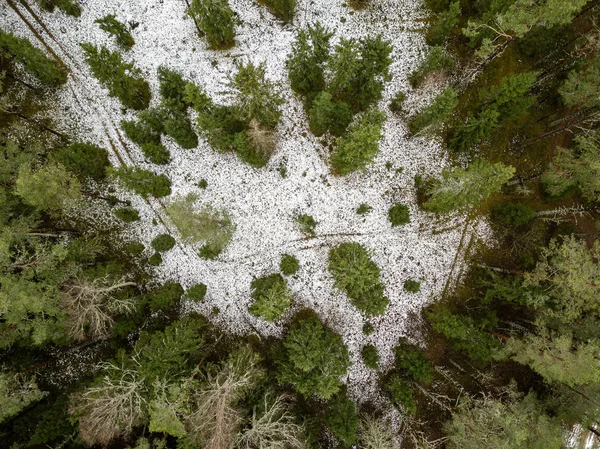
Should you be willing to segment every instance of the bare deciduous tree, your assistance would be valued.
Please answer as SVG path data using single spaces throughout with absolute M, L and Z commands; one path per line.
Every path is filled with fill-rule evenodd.
M 147 408 L 145 378 L 141 377 L 136 367 L 128 367 L 123 364 L 119 365 L 109 362 L 103 362 L 98 366 L 106 372 L 100 385 L 88 388 L 84 393 L 73 398 L 72 413 L 80 415 L 79 425 L 81 438 L 90 445 L 98 443 L 105 445 L 111 440 L 121 434 L 129 434 L 134 427 L 143 423 L 147 414 Z
M 240 399 L 244 391 L 253 385 L 260 373 L 258 366 L 258 356 L 246 346 L 232 353 L 227 361 L 219 370 L 206 373 L 204 388 L 190 393 L 190 398 L 193 403 L 192 411 L 186 420 L 187 436 L 193 444 L 198 445 L 204 449 L 228 449 L 233 447 L 238 426 L 241 419 L 239 412 L 235 407 L 235 403 Z M 193 387 L 193 383 L 189 383 L 187 388 Z
M 68 322 L 69 333 L 75 340 L 84 340 L 88 336 L 93 339 L 103 339 L 107 337 L 114 321 L 112 316 L 117 313 L 132 313 L 135 308 L 135 302 L 133 298 L 115 298 L 114 294 L 119 290 L 128 286 L 136 286 L 135 282 L 129 282 L 122 278 L 115 281 L 106 276 L 92 280 L 84 277 L 75 277 L 66 289 L 66 294 L 64 300 L 69 318 Z
M 388 422 L 380 418 L 377 418 L 367 415 L 361 417 L 358 429 L 357 435 L 360 447 L 364 449 L 393 449 L 397 447 L 394 440 L 394 435 Z
M 264 411 L 261 416 L 257 416 L 256 409 L 254 409 L 251 421 L 251 426 L 245 432 L 238 434 L 236 447 L 243 449 L 298 449 L 303 448 L 305 444 L 301 437 L 303 428 L 294 422 L 294 416 L 290 413 L 288 404 L 285 401 L 285 396 L 279 396 L 272 402 L 267 395 L 264 396 Z

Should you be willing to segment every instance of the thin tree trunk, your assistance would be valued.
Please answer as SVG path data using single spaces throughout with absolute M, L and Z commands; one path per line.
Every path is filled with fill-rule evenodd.
M 560 216 L 579 213 L 580 214 L 586 212 L 594 211 L 597 209 L 587 209 L 580 207 L 572 207 L 568 208 L 560 208 L 549 210 L 539 211 L 535 213 L 535 217 Z
M 5 111 L 11 114 L 17 115 L 19 117 L 29 122 L 34 124 L 39 127 L 65 140 L 65 141 L 69 141 L 69 139 L 63 134 L 55 130 L 48 127 L 42 123 L 36 120 L 18 112 L 9 111 Z
M 124 204 L 130 207 L 131 203 L 131 202 L 127 200 L 126 201 L 115 198 L 110 197 L 106 197 L 88 192 L 82 191 L 79 192 L 83 195 L 91 198 L 103 200 L 113 204 L 116 203 Z
M 540 178 L 543 174 L 536 174 L 538 175 L 533 175 L 525 178 L 521 178 L 519 175 L 517 178 L 506 183 L 507 186 L 512 186 L 518 184 L 522 184 L 525 182 Z
M 525 273 L 524 272 L 513 270 L 506 269 L 498 267 L 494 267 L 484 264 L 480 263 L 476 265 L 482 268 L 484 268 L 489 269 L 496 272 L 508 274 L 522 275 Z

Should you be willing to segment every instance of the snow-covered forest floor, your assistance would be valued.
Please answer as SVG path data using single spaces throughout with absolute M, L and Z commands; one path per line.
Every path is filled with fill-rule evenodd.
M 251 279 L 278 271 L 281 254 L 293 254 L 300 260 L 301 270 L 287 280 L 297 300 L 293 310 L 306 306 L 314 309 L 329 326 L 341 334 L 352 355 L 353 364 L 347 380 L 350 395 L 360 400 L 377 396 L 376 372 L 365 367 L 360 358 L 360 347 L 371 342 L 379 349 L 383 366 L 389 365 L 397 338 L 406 334 L 420 309 L 443 291 L 448 281 L 461 273 L 465 249 L 473 238 L 486 236 L 486 223 L 457 216 L 441 221 L 417 208 L 413 176 L 439 173 L 447 162 L 439 144 L 426 138 L 409 138 L 405 122 L 386 108 L 390 100 L 399 89 L 408 93 L 408 109 L 415 109 L 430 97 L 432 92 L 413 93 L 406 78 L 422 58 L 425 46 L 420 30 L 425 13 L 418 0 L 376 0 L 373 9 L 355 12 L 340 0 L 300 1 L 295 23 L 284 26 L 254 0 L 230 0 L 231 7 L 239 16 L 235 48 L 222 52 L 209 51 L 197 34 L 193 21 L 185 14 L 185 0 L 88 0 L 79 19 L 43 12 L 30 2 L 41 23 L 16 1 L 21 17 L 4 1 L 0 6 L 2 25 L 44 48 L 24 21 L 23 16 L 71 71 L 69 82 L 62 90 L 57 110 L 63 128 L 110 150 L 112 162 L 138 166 L 168 176 L 174 186 L 172 197 L 147 202 L 126 192 L 117 193 L 122 199 L 130 199 L 143 218 L 126 230 L 131 239 L 144 243 L 150 256 L 150 240 L 160 233 L 178 234 L 164 213 L 164 205 L 178 195 L 198 194 L 197 206 L 206 204 L 228 211 L 236 227 L 232 241 L 216 261 L 199 259 L 196 248 L 182 243 L 163 255 L 163 264 L 156 268 L 156 279 L 178 281 L 186 288 L 202 281 L 209 287 L 205 303 L 186 304 L 185 309 L 196 309 L 235 333 L 258 332 L 262 335 L 279 335 L 283 323 L 270 324 L 249 314 Z M 219 153 L 202 141 L 197 149 L 184 150 L 168 139 L 163 141 L 173 156 L 169 165 L 157 166 L 146 162 L 139 148 L 126 140 L 118 130 L 121 119 L 135 117 L 132 113 L 123 114 L 121 105 L 89 74 L 79 44 L 85 41 L 115 49 L 114 41 L 93 21 L 113 12 L 119 21 L 140 23 L 132 32 L 136 45 L 123 56 L 140 68 L 153 89 L 153 102 L 158 103 L 157 68 L 162 65 L 182 73 L 184 77 L 204 87 L 216 101 L 227 102 L 226 87 L 238 61 L 266 62 L 268 78 L 281 84 L 285 99 L 277 149 L 267 167 L 255 170 L 232 155 Z M 318 21 L 335 31 L 333 44 L 341 37 L 358 37 L 380 33 L 393 44 L 392 82 L 387 83 L 381 107 L 388 115 L 378 157 L 364 172 L 342 177 L 332 177 L 327 163 L 328 149 L 310 134 L 301 104 L 290 89 L 284 64 L 296 29 Z M 329 248 L 344 241 L 357 241 L 372 250 L 391 304 L 384 315 L 369 320 L 377 330 L 367 338 L 361 331 L 366 318 L 349 303 L 344 293 L 335 290 L 326 264 Z M 387 216 L 389 207 L 398 201 L 410 206 L 411 221 L 408 225 L 392 228 Z M 312 215 L 318 222 L 315 238 L 305 238 L 294 218 L 301 213 Z M 403 282 L 409 279 L 421 280 L 421 292 L 414 294 L 403 291 Z M 105 209 L 89 217 L 92 223 L 115 220 Z M 363 202 L 374 208 L 367 216 L 357 215 L 356 208 Z M 205 191 L 196 185 L 202 178 L 208 182 Z M 286 178 L 279 172 L 285 166 Z

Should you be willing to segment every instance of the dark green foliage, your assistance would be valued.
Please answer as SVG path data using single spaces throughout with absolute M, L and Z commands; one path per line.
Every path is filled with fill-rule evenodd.
M 171 191 L 171 184 L 168 178 L 164 175 L 158 175 L 146 170 L 133 167 L 124 166 L 119 168 L 110 168 L 109 172 L 117 177 L 120 183 L 126 188 L 131 190 L 145 198 L 151 195 L 158 198 L 170 195 Z
M 369 213 L 372 209 L 372 207 L 365 203 L 361 203 L 357 209 L 356 212 L 358 215 L 365 215 Z
M 167 164 L 170 160 L 170 152 L 165 148 L 163 144 L 159 141 L 160 142 L 145 142 L 139 145 L 145 157 L 151 162 L 155 164 L 162 165 Z
M 136 110 L 142 110 L 148 108 L 151 96 L 149 85 L 141 76 L 141 71 L 132 64 L 124 62 L 120 52 L 112 52 L 105 47 L 100 48 L 88 43 L 83 43 L 81 46 L 84 52 L 86 61 L 90 67 L 92 73 L 95 78 L 108 89 L 110 96 L 118 98 L 124 106 Z
M 380 357 L 378 353 L 377 348 L 373 345 L 369 344 L 364 346 L 361 351 L 361 356 L 366 366 L 372 369 L 377 370 L 379 369 L 379 363 Z
M 384 385 L 385 390 L 387 391 L 395 405 L 400 406 L 407 415 L 414 415 L 416 412 L 416 403 L 414 399 L 412 388 L 408 382 L 397 374 L 393 374 Z
M 71 16 L 78 17 L 81 15 L 81 8 L 77 0 L 36 0 L 40 7 L 52 13 L 56 7 L 66 14 Z
M 426 41 L 428 45 L 435 46 L 442 45 L 450 36 L 451 31 L 458 24 L 461 11 L 460 0 L 452 2 L 447 10 L 438 14 L 429 29 L 426 35 Z
M 391 44 L 379 35 L 375 37 L 368 37 L 358 40 L 341 38 L 336 48 L 335 55 L 330 59 L 329 68 L 334 73 L 328 91 L 332 94 L 334 101 L 346 102 L 354 112 L 364 111 L 381 99 L 383 90 L 383 82 L 390 80 L 389 67 L 392 61 L 390 56 L 392 49 Z
M 150 143 L 157 145 L 160 145 L 160 135 L 155 130 L 151 122 L 147 120 L 141 120 L 136 122 L 132 121 L 121 121 L 120 125 L 125 133 L 126 137 L 139 145 Z
M 325 409 L 325 424 L 338 439 L 342 442 L 344 446 L 352 446 L 356 441 L 356 433 L 358 426 L 358 419 L 354 402 L 348 398 L 347 394 L 339 393 L 330 400 Z
M 296 220 L 300 226 L 300 231 L 308 236 L 314 237 L 316 234 L 316 227 L 318 223 L 311 215 L 305 214 L 299 214 L 296 218 Z
M 253 315 L 261 317 L 268 321 L 275 321 L 283 316 L 294 300 L 287 288 L 287 281 L 278 273 L 252 280 L 251 287 L 252 291 L 251 296 L 254 301 L 248 309 Z
M 259 2 L 265 4 L 271 10 L 274 15 L 285 23 L 288 23 L 292 21 L 294 17 L 295 9 L 297 4 L 297 0 L 259 0 Z
M 490 361 L 495 351 L 498 347 L 498 341 L 484 329 L 490 322 L 477 323 L 471 316 L 455 314 L 450 311 L 448 307 L 441 305 L 435 305 L 426 311 L 425 315 L 433 330 L 437 332 L 450 340 L 456 350 L 463 352 L 468 356 L 474 360 L 484 362 Z
M 352 304 L 367 315 L 380 315 L 384 313 L 390 300 L 384 294 L 384 288 L 379 279 L 380 269 L 371 259 L 369 251 L 357 242 L 348 242 L 331 249 L 329 253 L 329 263 L 328 267 L 335 281 L 335 287 L 345 291 Z
M 171 105 L 179 109 L 184 109 L 188 104 L 185 99 L 185 90 L 187 83 L 181 74 L 175 71 L 169 69 L 161 65 L 158 69 L 159 90 L 161 97 Z
M 114 213 L 116 217 L 126 222 L 134 222 L 140 220 L 140 216 L 137 210 L 130 207 L 124 207 L 115 210 Z
M 260 124 L 268 128 L 274 128 L 277 124 L 281 115 L 280 106 L 284 101 L 274 83 L 268 81 L 265 77 L 265 73 L 266 67 L 264 63 L 256 66 L 252 63 L 238 64 L 238 70 L 230 84 L 233 91 L 234 101 L 234 107 L 237 117 L 248 122 L 255 120 Z
M 283 341 L 281 351 L 277 356 L 276 361 L 278 368 L 277 378 L 282 383 L 291 383 L 302 396 L 308 397 L 314 394 L 323 399 L 329 399 L 339 391 L 342 385 L 339 377 L 345 374 L 350 364 L 348 351 L 341 337 L 336 333 L 323 326 L 317 316 L 297 321 Z
M 416 115 L 409 121 L 409 130 L 414 134 L 431 129 L 432 131 L 436 131 L 448 120 L 458 104 L 458 92 L 451 88 L 447 88 L 435 98 L 432 104 Z
M 285 275 L 291 275 L 296 274 L 300 266 L 297 258 L 293 255 L 283 254 L 280 263 L 280 271 Z
M 207 287 L 204 283 L 199 283 L 187 289 L 184 298 L 187 300 L 195 302 L 203 302 L 207 292 Z
M 82 178 L 89 177 L 97 181 L 102 180 L 106 175 L 106 168 L 110 166 L 108 152 L 104 149 L 90 143 L 74 143 L 66 147 L 56 150 L 53 154 L 57 161 L 70 171 Z
M 226 0 L 193 0 L 188 10 L 188 14 L 193 18 L 203 33 L 204 33 L 210 48 L 215 49 L 226 49 L 235 45 L 234 13 Z
M 198 147 L 198 138 L 193 130 L 186 114 L 175 110 L 166 111 L 166 117 L 163 123 L 164 131 L 165 134 L 170 137 L 180 146 L 185 149 L 190 149 Z
M 403 285 L 404 290 L 410 293 L 416 293 L 420 291 L 421 282 L 412 279 L 408 279 L 410 280 L 405 281 Z
M 205 244 L 200 248 L 198 252 L 198 256 L 202 259 L 209 260 L 214 260 L 221 254 L 222 250 L 222 249 L 215 246 L 207 243 L 208 244 Z
M 130 254 L 131 255 L 139 255 L 144 251 L 145 247 L 142 243 L 136 242 L 130 242 L 132 243 L 127 243 L 124 248 L 126 252 Z
M 67 75 L 65 69 L 56 61 L 47 57 L 43 51 L 33 46 L 29 40 L 15 36 L 11 33 L 0 30 L 0 55 L 6 55 L 11 59 L 18 63 L 22 64 L 25 71 L 37 78 L 42 83 L 51 86 L 57 86 L 63 84 L 67 81 Z
M 529 223 L 534 219 L 536 215 L 535 211 L 528 206 L 522 203 L 514 203 L 510 202 L 499 205 L 493 207 L 491 213 L 492 219 L 498 223 L 505 226 L 517 226 L 515 227 L 523 226 Z
M 356 10 L 360 10 L 370 6 L 371 2 L 371 0 L 349 0 L 348 2 L 349 6 Z
M 41 417 L 36 426 L 33 436 L 29 442 L 28 446 L 42 445 L 51 443 L 57 440 L 73 433 L 76 429 L 75 425 L 70 421 L 70 417 L 68 411 L 68 399 L 66 395 L 61 395 L 50 407 L 41 414 Z
M 352 120 L 352 112 L 347 104 L 342 102 L 333 103 L 331 100 L 332 96 L 327 92 L 321 92 L 315 99 L 309 112 L 309 126 L 314 135 L 320 136 L 329 130 L 333 136 L 341 136 L 345 131 Z
M 201 179 L 197 184 L 199 188 L 203 189 L 203 190 L 207 188 L 208 184 L 206 180 L 205 179 Z
M 109 14 L 102 18 L 95 20 L 95 23 L 99 24 L 100 28 L 110 35 L 115 37 L 118 45 L 126 49 L 130 48 L 136 43 L 125 25 L 117 20 L 115 14 Z
M 405 102 L 407 97 L 405 93 L 401 91 L 398 91 L 392 99 L 389 106 L 390 110 L 394 113 L 399 114 L 403 112 L 404 112 L 404 104 Z
M 324 66 L 329 57 L 330 46 L 329 41 L 333 34 L 326 29 L 318 22 L 313 27 L 309 25 L 307 29 L 299 29 L 295 42 L 292 45 L 292 50 L 286 64 L 292 88 L 296 93 L 306 98 L 307 104 L 312 104 L 313 99 L 321 92 L 325 90 L 326 85 L 324 73 Z
M 404 205 L 400 203 L 397 203 L 390 208 L 388 212 L 388 217 L 393 227 L 402 225 L 406 224 L 410 222 L 410 215 L 408 206 Z
M 412 345 L 404 338 L 400 338 L 398 345 L 394 348 L 395 358 L 395 365 L 402 375 L 410 379 L 423 384 L 428 384 L 432 381 L 433 367 L 421 349 L 414 345 Z
M 418 69 L 409 76 L 409 81 L 412 87 L 416 88 L 420 86 L 430 74 L 437 72 L 448 72 L 454 68 L 454 59 L 445 53 L 442 47 L 436 46 L 431 49 L 424 60 L 419 66 Z
M 363 334 L 367 336 L 372 334 L 375 330 L 374 326 L 370 323 L 368 322 L 364 324 L 362 330 Z
M 371 110 L 358 116 L 348 127 L 347 134 L 341 137 L 336 140 L 336 147 L 331 157 L 331 164 L 335 173 L 341 175 L 346 175 L 352 171 L 364 169 L 375 157 L 379 151 L 379 141 L 382 136 L 382 127 L 386 117 L 383 112 L 375 110 Z
M 160 234 L 152 240 L 151 245 L 154 250 L 158 252 L 164 252 L 169 250 L 174 247 L 176 242 L 174 238 L 167 234 Z
M 500 115 L 498 111 L 490 108 L 485 110 L 481 113 L 474 117 L 470 117 L 467 121 L 459 126 L 456 130 L 453 137 L 449 140 L 449 148 L 458 152 L 465 152 L 474 148 L 479 143 L 483 141 L 487 141 L 490 137 L 492 133 L 500 124 Z
M 158 266 L 162 264 L 162 257 L 160 253 L 155 253 L 149 258 L 148 263 L 153 266 Z
M 167 282 L 156 290 L 148 295 L 148 303 L 152 311 L 169 309 L 178 302 L 184 293 L 182 286 L 178 283 L 171 282 Z
M 204 342 L 201 332 L 205 324 L 203 320 L 189 317 L 176 321 L 163 330 L 152 333 L 142 332 L 136 344 L 136 352 L 139 353 L 140 374 L 148 379 L 147 385 L 152 385 L 155 380 L 163 381 L 171 377 L 175 378 L 188 375 L 193 364 L 197 362 L 199 351 Z M 173 293 L 174 298 L 177 294 L 175 287 Z M 178 284 L 171 284 L 177 287 Z M 165 284 L 163 289 L 169 284 Z

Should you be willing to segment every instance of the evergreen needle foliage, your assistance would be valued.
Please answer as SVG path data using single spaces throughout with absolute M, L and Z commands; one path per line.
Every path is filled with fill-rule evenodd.
M 110 14 L 102 18 L 96 20 L 95 23 L 98 23 L 101 29 L 110 35 L 115 37 L 117 44 L 125 49 L 131 48 L 136 43 L 127 28 L 123 23 L 116 20 L 116 15 Z
M 211 49 L 226 49 L 235 46 L 234 13 L 226 0 L 193 0 L 188 10 L 188 14 L 195 20 L 201 30 L 205 35 Z
M 358 116 L 348 127 L 347 134 L 341 137 L 336 140 L 336 146 L 331 156 L 331 164 L 335 174 L 346 175 L 353 171 L 364 169 L 375 157 L 379 151 L 379 141 L 382 136 L 382 127 L 386 117 L 382 111 L 372 110 Z
M 83 43 L 81 46 L 84 52 L 86 61 L 90 67 L 92 73 L 95 78 L 108 89 L 110 96 L 118 98 L 124 106 L 136 110 L 148 109 L 151 95 L 148 83 L 142 78 L 140 69 L 135 68 L 133 64 L 124 62 L 121 53 L 117 51 L 112 52 L 105 47 L 100 48 L 88 43 Z
M 259 2 L 268 6 L 274 15 L 285 23 L 289 23 L 293 20 L 297 4 L 297 0 L 259 0 Z
M 328 267 L 335 281 L 335 287 L 345 291 L 352 304 L 367 315 L 380 315 L 384 313 L 390 300 L 384 294 L 384 288 L 379 279 L 380 269 L 371 259 L 371 253 L 357 242 L 349 242 L 340 245 L 330 250 Z
M 281 349 L 276 356 L 276 361 L 278 368 L 277 379 L 283 383 L 291 383 L 302 396 L 308 397 L 314 394 L 323 399 L 329 399 L 339 391 L 342 385 L 339 377 L 344 375 L 350 365 L 348 350 L 340 336 L 322 325 L 317 316 L 314 316 L 300 320 L 292 325 L 288 335 L 283 340 Z
M 294 255 L 283 254 L 280 263 L 280 271 L 285 275 L 292 275 L 296 274 L 300 267 L 298 259 Z
M 272 322 L 277 320 L 282 317 L 293 302 L 293 298 L 289 292 L 287 286 L 287 282 L 280 274 L 276 273 L 271 275 L 259 278 L 253 280 L 251 285 L 252 291 L 251 296 L 254 301 L 250 306 L 249 310 L 253 315 L 261 317 L 268 321 Z
M 325 423 L 331 431 L 342 443 L 345 447 L 353 445 L 356 441 L 356 433 L 358 426 L 358 418 L 356 412 L 356 407 L 354 402 L 343 392 L 336 394 L 329 402 L 325 410 Z
M 150 171 L 134 167 L 123 166 L 119 168 L 109 168 L 109 173 L 113 175 L 124 187 L 131 190 L 145 198 L 151 195 L 157 198 L 167 196 L 171 194 L 171 183 L 165 175 L 156 175 Z
M 397 203 L 390 208 L 388 212 L 388 217 L 393 227 L 400 226 L 406 224 L 410 222 L 410 216 L 408 206 L 404 205 L 400 203 Z
M 13 33 L 0 30 L 0 56 L 7 56 L 9 60 L 22 64 L 25 71 L 30 73 L 42 83 L 51 86 L 57 86 L 63 84 L 67 81 L 67 75 L 65 69 L 56 61 L 46 56 L 43 51 L 33 46 L 29 40 L 15 36 Z
M 174 238 L 167 234 L 160 234 L 152 240 L 151 245 L 154 250 L 158 252 L 163 252 L 168 251 L 174 247 L 176 242 Z

